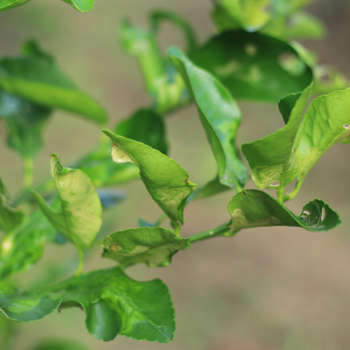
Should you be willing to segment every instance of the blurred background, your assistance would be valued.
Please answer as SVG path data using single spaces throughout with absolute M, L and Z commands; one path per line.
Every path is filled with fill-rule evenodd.
M 339 213 L 344 223 L 338 228 L 328 233 L 312 233 L 301 229 L 281 228 L 246 229 L 233 238 L 219 238 L 193 244 L 188 251 L 182 251 L 175 255 L 172 264 L 166 268 L 150 269 L 144 266 L 131 267 L 128 272 L 133 278 L 145 281 L 159 277 L 169 286 L 176 312 L 177 329 L 173 341 L 168 344 L 140 342 L 121 336 L 107 343 L 93 339 L 85 329 L 83 312 L 77 308 L 61 310 L 42 320 L 26 324 L 19 324 L 14 350 L 27 350 L 40 341 L 51 339 L 76 339 L 94 350 L 120 349 L 215 350 L 331 350 L 350 350 L 350 181 L 349 146 L 335 145 L 318 163 L 307 178 L 298 197 L 286 205 L 297 214 L 308 201 L 319 198 L 327 202 Z M 33 37 L 55 56 L 60 66 L 81 89 L 93 96 L 109 110 L 111 126 L 137 109 L 150 103 L 136 61 L 122 52 L 116 36 L 118 24 L 123 17 L 128 17 L 133 23 L 147 27 L 147 15 L 154 9 L 173 11 L 187 19 L 193 26 L 202 44 L 214 31 L 209 13 L 212 7 L 210 0 L 153 0 L 143 1 L 97 0 L 93 10 L 82 15 L 61 1 L 33 0 L 24 6 L 0 13 L 0 57 L 17 54 L 23 41 Z M 196 109 L 192 106 L 173 114 L 166 122 L 171 149 L 170 155 L 188 171 L 191 181 L 201 185 L 216 174 L 216 165 L 198 118 Z M 67 165 L 92 149 L 100 138 L 100 131 L 98 127 L 73 115 L 56 112 L 45 134 L 46 146 L 37 159 L 35 165 L 35 184 L 49 177 L 49 152 L 60 155 L 63 165 Z M 346 0 L 317 0 L 308 10 L 323 20 L 328 28 L 328 36 L 320 42 L 303 41 L 304 45 L 318 52 L 321 62 L 337 66 L 346 76 L 350 78 L 350 2 Z M 137 226 L 137 217 L 154 222 L 161 211 L 152 201 L 140 180 L 119 187 L 128 193 L 127 200 L 104 213 L 104 229 L 106 233 Z M 230 219 L 226 207 L 233 193 L 226 193 L 191 204 L 186 210 L 182 236 L 188 236 L 214 227 Z M 266 135 L 284 126 L 276 105 L 240 103 L 243 119 L 237 143 L 247 142 Z M 19 156 L 5 147 L 6 137 L 4 127 L 0 124 L 0 173 L 12 197 L 19 191 L 22 181 L 22 166 Z M 63 246 L 49 245 L 42 260 L 34 270 L 18 275 L 26 283 L 30 283 L 30 279 L 45 266 L 73 255 L 75 249 L 68 244 Z M 164 49 L 174 45 L 183 46 L 182 37 L 173 27 L 165 24 L 159 39 Z M 91 253 L 85 267 L 86 271 L 115 265 L 112 261 L 100 258 L 100 250 L 97 246 Z M 246 188 L 256 188 L 251 180 Z

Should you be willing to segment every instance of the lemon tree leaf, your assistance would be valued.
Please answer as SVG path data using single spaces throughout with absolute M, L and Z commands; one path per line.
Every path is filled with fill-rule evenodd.
M 139 263 L 145 263 L 150 267 L 168 266 L 171 262 L 171 258 L 177 251 L 187 249 L 190 245 L 188 239 L 179 237 L 174 231 L 160 227 L 143 227 L 139 228 L 131 229 L 116 232 L 108 236 L 101 241 L 100 246 L 104 249 L 103 256 L 117 261 L 122 265 L 127 266 Z
M 20 6 L 26 3 L 31 0 L 0 0 L 0 11 L 4 11 L 10 9 Z
M 85 251 L 90 248 L 96 237 L 100 229 L 102 222 L 102 208 L 100 200 L 91 180 L 85 173 L 78 169 L 74 170 L 67 168 L 63 168 L 57 155 L 51 154 L 51 173 L 55 181 L 61 205 L 61 210 L 59 211 L 52 209 L 41 196 L 32 190 L 34 197 L 38 204 L 55 228 L 65 236 L 69 240 L 75 244 L 79 250 Z
M 222 85 L 218 79 L 195 65 L 177 48 L 173 48 L 168 51 L 169 57 L 181 74 L 191 95 L 197 106 L 201 121 L 217 162 L 220 182 L 224 185 L 240 190 L 244 186 L 247 176 L 247 170 L 239 158 L 234 144 L 237 130 L 241 121 L 241 113 L 236 103 L 233 99 L 229 91 Z
M 336 227 L 341 223 L 338 214 L 334 211 L 322 200 L 316 199 L 306 204 L 303 209 L 300 215 L 295 215 L 282 204 L 265 192 L 258 190 L 246 190 L 235 195 L 230 201 L 228 205 L 228 210 L 231 216 L 230 227 L 235 230 L 243 228 L 247 228 L 267 226 L 292 226 L 301 227 L 310 231 L 320 232 L 327 231 Z
M 93 9 L 94 1 L 95 0 L 61 0 L 69 4 L 78 11 L 83 13 Z
M 189 181 L 189 175 L 177 162 L 153 148 L 140 142 L 135 141 L 121 136 L 116 135 L 108 130 L 104 130 L 104 133 L 113 141 L 112 152 L 113 161 L 120 163 L 130 162 L 136 164 L 139 169 L 141 178 L 150 194 L 155 201 L 168 216 L 173 221 L 178 221 L 184 223 L 183 212 L 187 197 L 195 190 L 196 185 Z
M 95 271 L 73 278 L 58 285 L 56 289 L 64 290 L 62 307 L 69 306 L 74 302 L 83 307 L 86 315 L 86 326 L 90 334 L 96 338 L 106 341 L 112 340 L 118 334 L 140 340 L 157 341 L 165 344 L 172 339 L 175 330 L 174 313 L 168 287 L 159 279 L 147 282 L 139 282 L 130 278 L 119 268 Z
M 194 63 L 218 77 L 231 93 L 236 100 L 240 99 L 271 102 L 275 103 L 289 94 L 302 91 L 311 83 L 313 78 L 311 69 L 299 56 L 296 50 L 284 41 L 258 33 L 250 33 L 237 30 L 235 31 L 227 31 L 213 37 L 191 57 Z

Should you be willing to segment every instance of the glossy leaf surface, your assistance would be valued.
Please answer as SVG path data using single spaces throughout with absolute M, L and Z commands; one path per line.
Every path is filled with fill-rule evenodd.
M 1 243 L 0 250 L 0 278 L 4 278 L 9 275 L 29 268 L 39 260 L 43 254 L 45 245 L 49 242 L 54 241 L 57 236 L 54 228 L 48 220 L 40 210 L 36 210 L 33 214 L 27 215 L 23 223 L 7 234 Z
M 24 215 L 23 211 L 20 207 L 16 208 L 12 207 L 9 203 L 7 199 L 7 194 L 6 189 L 1 178 L 0 179 L 0 229 L 6 232 L 10 231 L 20 224 L 24 220 Z
M 219 80 L 210 74 L 194 65 L 178 48 L 173 48 L 168 51 L 169 57 L 181 74 L 191 95 L 197 106 L 201 121 L 217 162 L 220 182 L 229 187 L 237 189 L 243 188 L 247 177 L 247 170 L 239 158 L 234 144 L 237 130 L 241 121 L 241 115 L 240 110 L 227 89 L 221 84 Z
M 199 66 L 212 73 L 218 77 L 231 93 L 234 98 L 238 99 L 273 102 L 277 102 L 288 94 L 302 91 L 312 82 L 312 71 L 299 57 L 297 52 L 288 44 L 275 38 L 270 37 L 259 33 L 249 33 L 241 31 L 228 31 L 212 37 L 193 57 L 193 61 Z
M 60 294 L 45 292 L 41 292 L 21 293 L 4 283 L 0 283 L 0 316 L 23 322 L 28 322 L 40 319 L 50 314 L 57 309 L 60 304 L 62 298 Z
M 158 280 L 147 282 L 138 282 L 128 277 L 118 268 L 107 270 L 94 271 L 79 277 L 75 277 L 65 283 L 65 292 L 63 296 L 63 302 L 69 302 L 74 301 L 78 303 L 84 308 L 86 316 L 86 325 L 89 333 L 98 339 L 108 341 L 113 339 L 118 334 L 140 340 L 156 341 L 167 344 L 172 338 L 175 330 L 174 313 L 170 296 L 168 289 L 162 281 Z
M 0 118 L 4 118 L 5 123 L 7 130 L 7 142 L 9 147 L 20 153 L 23 158 L 34 158 L 43 145 L 43 140 L 42 133 L 49 119 L 51 111 L 49 108 L 43 107 L 29 102 L 17 96 L 8 93 L 0 88 Z
M 0 0 L 0 11 L 4 11 L 10 9 L 20 6 L 26 3 L 31 0 Z
M 101 216 L 102 212 L 101 202 L 89 176 L 80 170 L 72 170 L 67 168 L 63 168 L 57 155 L 51 154 L 51 173 L 55 181 L 62 208 L 62 211 L 53 210 L 39 194 L 32 190 L 34 197 L 46 216 L 59 232 L 61 232 L 65 237 L 76 245 L 80 250 L 85 251 L 90 248 L 100 229 L 102 222 Z
M 130 162 L 136 164 L 140 172 L 141 178 L 150 194 L 155 201 L 168 216 L 171 220 L 176 221 L 184 222 L 183 214 L 186 198 L 195 190 L 196 185 L 190 182 L 188 173 L 175 161 L 158 151 L 142 143 L 120 136 L 114 134 L 104 129 L 104 133 L 113 141 L 112 152 L 113 161 L 120 163 Z
M 235 195 L 230 201 L 228 205 L 228 210 L 232 218 L 229 226 L 234 229 L 268 226 L 294 226 L 301 227 L 310 231 L 320 232 L 327 231 L 336 227 L 341 223 L 338 214 L 334 211 L 322 200 L 316 199 L 306 204 L 303 208 L 302 213 L 298 216 L 289 211 L 286 207 L 271 196 L 264 192 L 257 190 L 246 190 Z
M 350 143 L 350 116 L 348 112 L 350 107 L 350 88 L 319 97 L 312 101 L 301 124 L 299 124 L 302 112 L 307 102 L 307 89 L 297 101 L 292 111 L 287 125 L 282 129 L 260 140 L 247 144 L 242 145 L 242 150 L 250 165 L 254 182 L 261 189 L 276 181 L 281 181 L 280 185 L 274 188 L 281 189 L 296 178 L 298 182 L 296 190 L 297 191 L 308 173 L 329 147 L 337 143 Z M 296 136 L 292 137 L 289 132 L 291 129 Z M 269 155 L 269 159 L 265 156 L 267 151 Z
M 69 4 L 73 7 L 80 12 L 86 12 L 92 9 L 94 4 L 94 0 L 61 0 Z
M 160 227 L 140 227 L 142 228 L 130 229 L 116 232 L 108 236 L 101 241 L 100 245 L 104 250 L 103 257 L 109 258 L 117 261 L 121 264 L 127 266 L 139 263 L 145 263 L 150 267 L 168 266 L 171 262 L 171 257 L 179 250 L 186 250 L 189 246 L 189 240 L 176 235 L 174 231 Z
M 58 108 L 79 114 L 96 122 L 103 124 L 107 121 L 106 111 L 94 100 L 89 96 L 77 88 L 73 83 L 58 67 L 52 59 L 48 59 L 48 55 L 36 54 L 25 52 L 22 56 L 11 58 L 11 57 L 0 59 L 0 86 L 8 92 L 45 107 L 52 108 Z

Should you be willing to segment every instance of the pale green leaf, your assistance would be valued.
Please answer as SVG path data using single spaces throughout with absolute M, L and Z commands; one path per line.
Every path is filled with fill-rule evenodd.
M 80 250 L 84 251 L 90 248 L 96 237 L 100 229 L 102 222 L 101 216 L 102 212 L 101 202 L 90 178 L 85 173 L 78 169 L 74 170 L 63 168 L 57 155 L 51 154 L 51 173 L 55 181 L 62 209 L 61 211 L 57 211 L 48 206 L 44 199 L 34 191 L 32 192 L 38 204 L 52 224 L 69 240 L 75 244 Z
M 113 141 L 112 152 L 113 161 L 120 163 L 130 162 L 136 164 L 139 169 L 141 178 L 150 194 L 155 201 L 168 216 L 171 220 L 176 221 L 184 222 L 183 213 L 186 199 L 195 189 L 196 185 L 190 182 L 188 173 L 175 161 L 171 159 L 167 156 L 145 144 L 120 136 L 116 135 L 104 129 L 104 133 Z
M 94 0 L 61 0 L 69 4 L 77 10 L 83 13 L 88 11 L 92 9 L 94 4 Z
M 26 3 L 31 0 L 0 0 L 0 11 L 4 11 L 10 9 L 20 6 Z
M 177 236 L 174 231 L 160 227 L 140 227 L 142 228 L 130 229 L 116 232 L 108 236 L 101 241 L 100 245 L 104 250 L 103 257 L 109 258 L 117 261 L 122 265 L 127 266 L 139 263 L 145 263 L 150 267 L 166 266 L 170 264 L 172 256 L 179 250 L 184 250 L 188 248 L 190 244 L 188 239 Z

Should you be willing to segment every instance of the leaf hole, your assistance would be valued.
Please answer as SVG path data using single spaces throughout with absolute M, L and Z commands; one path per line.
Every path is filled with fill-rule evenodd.
M 256 55 L 258 50 L 257 46 L 255 44 L 251 43 L 247 43 L 244 47 L 244 50 L 247 55 L 252 57 Z
M 347 131 L 349 129 L 349 125 L 348 124 L 344 124 L 343 126 Z
M 272 183 L 271 182 L 270 187 L 279 187 L 280 183 L 280 181 L 276 181 Z
M 325 221 L 324 220 L 326 216 L 326 212 L 324 207 L 322 207 L 321 216 L 321 221 Z
M 278 62 L 281 67 L 288 73 L 293 76 L 298 76 L 305 72 L 306 67 L 305 63 L 301 61 L 299 57 L 296 54 L 288 52 L 283 52 L 285 53 L 280 54 L 278 58 Z
M 304 210 L 300 216 L 300 218 L 304 223 L 310 214 L 310 212 L 306 210 Z

